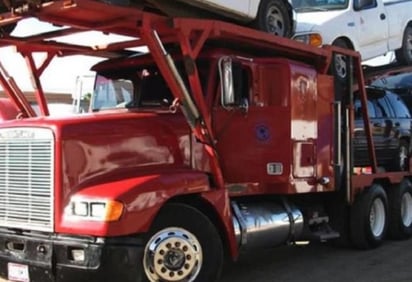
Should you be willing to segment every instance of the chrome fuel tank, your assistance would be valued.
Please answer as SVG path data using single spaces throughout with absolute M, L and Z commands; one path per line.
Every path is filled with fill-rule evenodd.
M 272 202 L 232 202 L 233 215 L 233 222 L 237 241 L 242 251 L 265 247 L 272 247 L 297 240 L 302 233 L 304 226 L 304 222 L 302 212 L 296 207 L 287 203 L 280 204 Z

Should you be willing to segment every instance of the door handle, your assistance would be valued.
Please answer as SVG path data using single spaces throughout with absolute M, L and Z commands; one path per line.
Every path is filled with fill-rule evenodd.
M 376 127 L 381 127 L 383 126 L 379 123 L 374 123 L 373 126 Z
M 387 19 L 386 18 L 386 15 L 383 13 L 380 14 L 380 19 L 383 20 Z

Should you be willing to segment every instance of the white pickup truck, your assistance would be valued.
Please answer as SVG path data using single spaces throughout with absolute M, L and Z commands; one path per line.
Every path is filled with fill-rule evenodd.
M 184 16 L 194 17 L 217 18 L 231 21 L 245 25 L 251 26 L 279 36 L 287 37 L 291 37 L 294 32 L 295 24 L 295 15 L 291 3 L 287 0 L 172 0 L 103 0 L 110 3 L 122 2 L 130 2 L 131 5 L 139 5 L 144 6 L 148 4 L 168 15 L 181 17 Z
M 170 16 L 208 18 L 216 18 L 231 21 L 240 24 L 249 26 L 283 37 L 291 37 L 294 32 L 296 17 L 290 0 L 95 0 L 117 5 L 128 6 L 161 13 Z M 43 3 L 48 2 L 53 2 L 53 0 L 0 0 L 0 14 L 9 11 L 19 11 L 20 8 L 26 9 L 31 6 L 36 8 Z M 0 33 L 11 33 L 15 27 L 15 23 L 0 27 Z
M 287 0 L 178 0 L 177 2 L 185 3 L 192 6 L 197 7 L 210 12 L 218 14 L 229 19 L 233 19 L 237 22 L 252 26 L 258 29 L 277 35 L 285 37 L 289 37 L 293 35 L 295 26 L 295 15 L 291 3 Z M 169 0 L 146 0 L 153 2 L 172 2 Z
M 390 51 L 395 51 L 397 62 L 405 64 L 412 64 L 412 0 L 293 0 L 293 6 L 297 14 L 297 24 L 294 39 L 313 45 L 317 45 L 330 44 L 359 51 L 364 61 L 384 54 Z

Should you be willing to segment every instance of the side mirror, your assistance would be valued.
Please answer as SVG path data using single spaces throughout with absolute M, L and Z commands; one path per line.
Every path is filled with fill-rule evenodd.
M 219 68 L 221 87 L 221 103 L 224 108 L 232 106 L 235 104 L 235 95 L 233 77 L 232 61 L 231 57 L 222 57 L 219 61 Z

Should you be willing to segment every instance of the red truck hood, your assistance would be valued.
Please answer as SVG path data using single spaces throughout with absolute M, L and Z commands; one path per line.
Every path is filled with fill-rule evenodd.
M 191 140 L 190 130 L 183 116 L 179 114 L 166 113 L 144 113 L 130 112 L 126 111 L 115 113 L 104 113 L 88 114 L 61 118 L 43 117 L 21 120 L 13 120 L 0 123 L 0 128 L 11 127 L 36 127 L 49 128 L 53 131 L 54 139 L 54 172 L 50 172 L 54 182 L 55 197 L 62 207 L 67 203 L 71 195 L 88 186 L 113 181 L 113 177 L 124 178 L 132 177 L 150 171 L 168 168 L 186 168 L 190 167 L 191 152 L 190 148 Z

